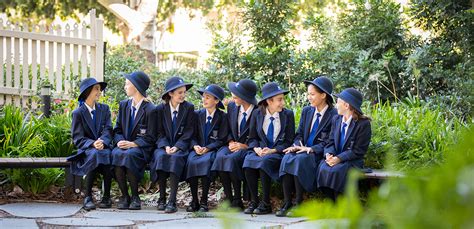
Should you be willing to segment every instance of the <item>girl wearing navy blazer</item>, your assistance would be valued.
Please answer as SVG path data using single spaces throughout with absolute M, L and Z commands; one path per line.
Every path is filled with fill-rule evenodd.
M 337 105 L 338 116 L 333 117 L 331 130 L 328 144 L 324 148 L 325 159 L 320 162 L 319 170 L 317 178 L 318 187 L 322 190 L 325 195 L 335 201 L 338 195 L 344 191 L 348 171 L 352 168 L 363 168 L 363 161 L 369 145 L 371 137 L 371 128 L 370 119 L 363 115 L 361 108 L 363 97 L 360 92 L 352 88 L 348 88 L 337 95 Z
M 231 202 L 231 207 L 243 209 L 242 196 L 241 194 L 242 184 L 245 178 L 242 167 L 244 159 L 248 151 L 248 138 L 250 123 L 250 119 L 255 116 L 257 101 L 255 97 L 258 89 L 254 81 L 247 79 L 242 79 L 236 83 L 232 82 L 228 83 L 228 89 L 230 90 L 234 102 L 230 102 L 227 107 L 227 112 L 229 133 L 226 142 L 226 146 L 220 148 L 217 153 L 211 170 L 218 172 L 221 181 L 223 185 L 225 195 L 227 201 Z
M 191 139 L 193 135 L 194 123 L 194 104 L 185 101 L 186 93 L 192 86 L 192 84 L 184 82 L 182 78 L 178 77 L 172 77 L 165 82 L 165 91 L 161 97 L 165 102 L 157 106 L 155 118 L 153 118 L 157 123 L 151 125 L 157 125 L 159 135 L 156 144 L 156 148 L 150 167 L 151 171 L 151 177 L 153 181 L 158 181 L 160 192 L 160 197 L 158 203 L 158 210 L 163 210 L 167 213 L 173 213 L 177 211 L 176 202 L 176 196 L 178 187 L 178 183 L 184 175 L 184 172 L 189 151 Z M 166 201 L 166 184 L 168 176 L 170 179 L 170 197 L 168 203 Z
M 224 98 L 224 90 L 217 85 L 212 84 L 203 89 L 197 90 L 202 96 L 202 103 L 204 108 L 195 112 L 195 123 L 194 136 L 191 142 L 191 146 L 193 149 L 188 156 L 186 174 L 186 178 L 190 185 L 192 196 L 192 200 L 187 209 L 188 212 L 196 212 L 194 211 L 204 212 L 208 212 L 208 194 L 211 181 L 211 172 L 210 170 L 214 160 L 216 152 L 226 141 L 228 132 L 226 114 L 220 109 L 224 109 L 223 103 L 221 102 Z M 198 179 L 200 178 L 202 186 L 202 194 L 200 203 L 198 199 Z
M 272 212 L 270 201 L 270 188 L 272 180 L 277 181 L 279 177 L 278 174 L 283 152 L 283 150 L 287 148 L 292 144 L 295 133 L 294 115 L 292 111 L 284 108 L 284 95 L 289 92 L 280 88 L 277 83 L 270 82 L 264 85 L 262 89 L 262 99 L 259 103 L 259 108 L 251 121 L 249 137 L 249 147 L 251 149 L 245 158 L 243 166 L 250 191 L 251 201 L 247 209 L 243 213 L 250 214 L 267 214 Z M 260 178 L 262 184 L 263 200 L 258 204 L 258 178 Z
M 288 212 L 293 205 L 291 198 L 294 189 L 296 198 L 296 204 L 300 204 L 303 200 L 303 191 L 312 192 L 317 188 L 316 181 L 317 169 L 323 157 L 324 148 L 328 140 L 333 116 L 337 115 L 337 111 L 333 106 L 333 100 L 332 96 L 333 84 L 328 78 L 322 76 L 310 81 L 305 81 L 307 88 L 307 97 L 310 105 L 303 108 L 299 124 L 293 146 L 284 150 L 285 154 L 281 162 L 279 174 L 282 180 L 284 199 L 284 204 L 280 210 L 275 214 L 278 216 L 287 216 Z
M 115 177 L 121 192 L 121 196 L 117 208 L 122 209 L 138 210 L 141 209 L 141 201 L 138 195 L 138 186 L 140 181 L 143 177 L 145 168 L 153 148 L 153 141 L 148 138 L 147 132 L 152 131 L 147 124 L 154 107 L 155 106 L 146 99 L 147 95 L 146 91 L 149 87 L 150 79 L 144 72 L 138 71 L 125 75 L 126 80 L 124 88 L 126 93 L 131 99 L 124 100 L 119 103 L 119 111 L 114 130 L 115 135 L 114 139 L 116 146 L 112 152 L 112 163 L 115 167 Z M 131 199 L 128 190 L 127 179 L 130 186 L 131 194 Z
M 85 198 L 83 204 L 84 209 L 91 210 L 96 208 L 92 196 L 92 187 L 97 173 L 102 173 L 104 181 L 104 193 L 99 206 L 101 208 L 110 208 L 112 204 L 110 197 L 112 174 L 110 162 L 112 135 L 111 115 L 108 105 L 96 102 L 100 97 L 102 91 L 106 88 L 107 84 L 103 82 L 98 82 L 93 78 L 86 78 L 80 83 L 79 107 L 72 112 L 72 123 L 71 132 L 74 144 L 78 149 L 76 154 L 67 158 L 71 162 L 71 170 L 74 175 L 82 176 L 86 174 L 86 183 Z

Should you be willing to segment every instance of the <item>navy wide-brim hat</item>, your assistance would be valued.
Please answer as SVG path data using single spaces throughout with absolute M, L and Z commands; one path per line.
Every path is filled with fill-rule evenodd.
M 205 93 L 209 94 L 213 96 L 219 100 L 218 107 L 223 109 L 224 107 L 222 100 L 224 99 L 225 93 L 223 89 L 219 86 L 215 84 L 210 84 L 212 85 L 208 85 L 207 87 L 203 89 L 199 89 L 198 92 L 202 95 Z
M 258 104 L 260 104 L 267 99 L 268 99 L 277 95 L 282 94 L 286 95 L 289 91 L 287 90 L 282 89 L 277 83 L 273 82 L 269 82 L 262 87 L 262 97 Z
M 257 91 L 258 90 L 257 86 L 254 81 L 247 79 L 242 79 L 236 83 L 234 82 L 229 82 L 227 85 L 228 89 L 235 95 L 247 102 L 251 104 L 256 105 L 258 104 L 256 97 Z
M 187 91 L 188 90 L 194 85 L 190 83 L 185 83 L 183 79 L 180 77 L 176 76 L 168 79 L 165 84 L 165 92 L 161 95 L 162 99 L 164 99 L 165 95 L 166 95 L 170 92 L 178 88 L 185 86 Z
M 361 114 L 363 114 L 361 107 L 363 100 L 363 95 L 357 90 L 353 88 L 348 88 L 344 90 L 339 94 L 334 95 L 346 102 L 359 112 Z
M 148 75 L 145 73 L 141 71 L 135 71 L 130 74 L 126 74 L 123 76 L 127 79 L 136 87 L 140 94 L 141 94 L 145 97 L 147 97 L 147 95 L 146 91 L 149 87 L 150 83 L 150 79 Z
M 99 82 L 94 78 L 87 78 L 83 80 L 82 80 L 80 84 L 80 93 L 78 97 L 78 101 L 84 100 L 87 99 L 82 97 L 85 97 L 84 92 L 89 88 L 97 84 L 101 85 L 100 86 L 100 90 L 102 91 L 106 88 L 107 84 L 108 83 L 103 82 Z
M 307 85 L 309 85 L 310 84 L 315 86 L 328 95 L 330 99 L 331 103 L 335 101 L 334 100 L 332 96 L 333 89 L 333 85 L 330 79 L 324 76 L 319 76 L 312 81 L 306 80 L 303 82 Z

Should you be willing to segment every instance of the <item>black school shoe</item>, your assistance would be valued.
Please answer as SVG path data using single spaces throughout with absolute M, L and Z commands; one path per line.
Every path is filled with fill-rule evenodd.
M 277 211 L 275 215 L 278 217 L 284 217 L 288 216 L 288 214 L 292 206 L 292 203 L 290 202 L 285 203 L 278 211 Z
M 261 201 L 259 205 L 253 212 L 253 214 L 261 215 L 265 214 L 269 214 L 272 213 L 272 209 L 270 204 L 264 203 L 266 202 Z
M 234 200 L 233 200 L 231 204 L 232 209 L 233 208 L 236 208 L 242 210 L 244 210 L 244 206 L 242 201 L 238 199 Z
M 258 207 L 257 203 L 255 202 L 250 202 L 249 206 L 244 210 L 244 213 L 247 214 L 253 214 L 255 209 Z
M 172 201 L 168 202 L 168 203 L 165 209 L 165 213 L 173 213 L 177 212 L 178 208 L 177 210 L 176 203 L 174 202 L 170 202 Z
M 93 198 L 90 196 L 86 196 L 88 197 L 85 197 L 83 204 L 83 208 L 88 211 L 96 209 L 96 207 L 94 203 Z
M 194 212 L 198 211 L 200 207 L 198 203 L 199 202 L 192 201 L 186 209 L 187 212 Z
M 128 209 L 130 204 L 130 197 L 128 196 L 122 196 L 122 198 L 121 196 L 117 205 L 117 209 L 124 210 Z
M 209 211 L 208 204 L 206 203 L 202 203 L 201 202 L 200 207 L 198 211 L 201 212 L 207 212 Z
M 141 201 L 139 197 L 140 196 L 133 196 L 131 200 L 131 201 L 130 205 L 128 209 L 131 210 L 140 210 L 141 208 Z
M 161 197 L 158 201 L 157 210 L 162 211 L 164 211 L 166 208 L 166 199 L 162 198 Z
M 106 196 L 102 197 L 101 201 L 98 206 L 98 207 L 103 209 L 107 208 L 111 208 L 112 206 L 112 201 L 110 197 Z

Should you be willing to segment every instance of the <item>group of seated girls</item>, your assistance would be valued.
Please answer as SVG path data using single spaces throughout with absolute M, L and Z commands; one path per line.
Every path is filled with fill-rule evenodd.
M 225 91 L 219 85 L 211 84 L 198 90 L 202 98 L 202 109 L 195 110 L 194 105 L 186 100 L 186 95 L 193 85 L 178 77 L 169 77 L 164 86 L 163 103 L 155 106 L 146 98 L 151 79 L 143 72 L 139 71 L 125 75 L 124 89 L 129 99 L 120 102 L 115 127 L 111 123 L 111 113 L 107 105 L 97 102 L 107 84 L 91 78 L 84 79 L 80 85 L 79 106 L 72 114 L 72 137 L 78 152 L 69 158 L 73 174 L 86 177 L 84 208 L 90 210 L 96 208 L 91 191 L 96 175 L 102 174 L 104 191 L 98 208 L 112 208 L 110 192 L 113 176 L 117 182 L 122 195 L 116 205 L 118 209 L 141 209 L 138 187 L 148 165 L 152 181 L 159 184 L 158 210 L 171 214 L 177 211 L 176 198 L 179 181 L 187 181 L 190 185 L 192 200 L 186 210 L 190 212 L 207 212 L 210 183 L 218 178 L 223 186 L 226 200 L 235 208 L 241 209 L 247 214 L 271 214 L 270 189 L 272 182 L 282 182 L 284 202 L 277 212 L 276 216 L 289 216 L 291 208 L 302 203 L 304 192 L 313 192 L 319 189 L 326 197 L 334 200 L 344 191 L 347 173 L 350 168 L 362 168 L 364 156 L 367 151 L 371 136 L 370 119 L 363 115 L 361 108 L 363 97 L 357 89 L 349 88 L 336 95 L 337 101 L 333 99 L 333 85 L 330 79 L 320 76 L 311 81 L 305 81 L 309 105 L 302 109 L 298 126 L 296 130 L 293 110 L 285 107 L 285 95 L 289 92 L 272 81 L 262 87 L 260 100 L 255 99 L 259 88 L 253 80 L 245 79 L 226 85 L 232 96 L 231 102 L 224 106 Z M 242 200 L 242 189 L 249 190 L 250 200 L 245 207 Z M 262 188 L 260 198 L 258 187 Z M 198 196 L 199 187 L 202 194 Z

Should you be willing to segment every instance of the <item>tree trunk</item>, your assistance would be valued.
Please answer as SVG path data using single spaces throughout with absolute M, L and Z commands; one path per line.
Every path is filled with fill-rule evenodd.
M 138 45 L 141 49 L 146 51 L 147 55 L 147 60 L 154 63 L 154 36 L 156 29 L 156 22 L 158 3 L 159 0 L 150 0 L 130 1 L 131 5 L 124 4 L 122 0 L 99 0 L 98 2 L 115 15 L 119 20 L 123 22 L 124 26 L 120 28 L 126 42 Z

